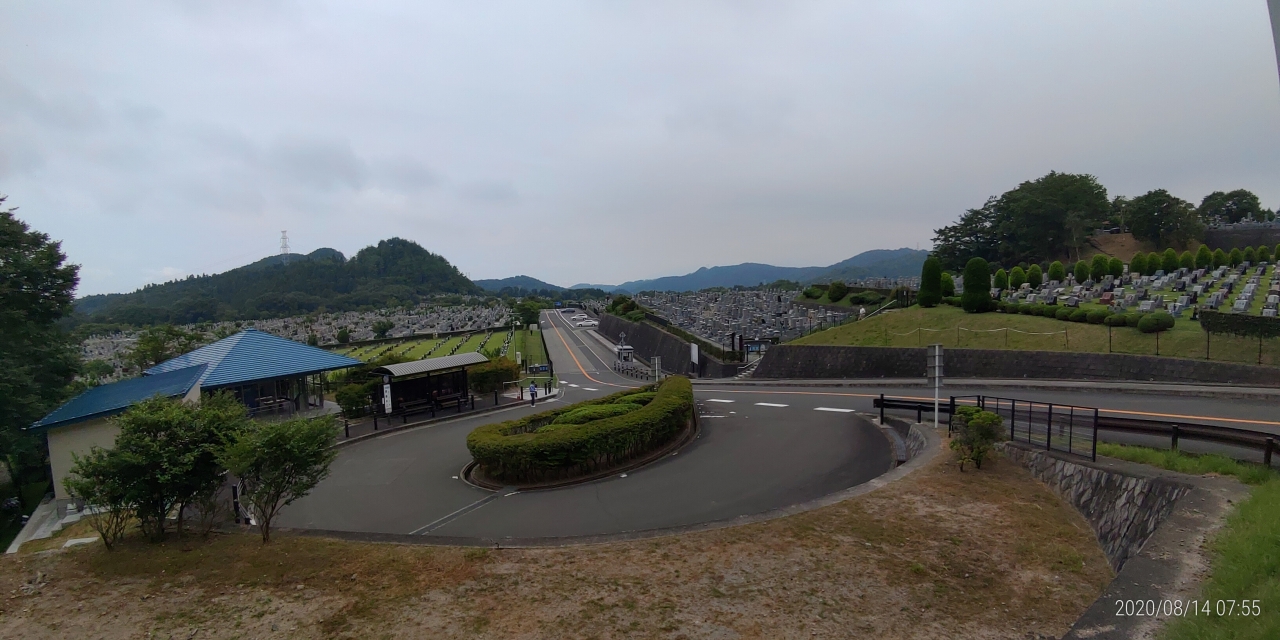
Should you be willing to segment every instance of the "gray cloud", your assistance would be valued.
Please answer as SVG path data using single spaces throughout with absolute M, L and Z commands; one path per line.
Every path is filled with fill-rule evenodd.
M 1257 0 L 1204 3 L 1000 0 L 984 2 L 588 3 L 553 0 L 548 3 L 245 3 L 108 6 L 9 3 L 0 14 L 0 190 L 31 224 L 59 239 L 85 270 L 83 294 L 131 289 L 161 274 L 222 270 L 275 251 L 279 230 L 288 228 L 296 251 L 331 246 L 348 253 L 392 234 L 415 239 L 478 278 L 528 273 L 553 282 L 617 282 L 748 260 L 800 265 L 832 263 L 866 249 L 921 245 L 968 207 L 1050 170 L 1095 173 L 1113 194 L 1138 194 L 1158 187 L 1195 201 L 1213 189 L 1251 188 L 1271 207 L 1279 206 L 1280 91 L 1266 6 Z M 530 266 L 521 249 L 565 244 L 577 250 Z M 618 237 L 626 237 L 645 260 L 618 260 Z

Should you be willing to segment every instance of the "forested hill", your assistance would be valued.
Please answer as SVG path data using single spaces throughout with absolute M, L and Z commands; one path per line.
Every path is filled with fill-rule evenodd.
M 320 249 L 308 255 L 291 256 L 286 264 L 278 255 L 216 275 L 197 276 L 144 287 L 132 293 L 89 296 L 76 301 L 79 321 L 141 325 L 167 322 L 180 323 L 290 316 L 323 309 L 334 311 L 417 302 L 425 296 L 438 293 L 479 294 L 483 292 L 444 258 L 411 241 L 394 237 L 362 250 L 349 260 L 333 249 Z

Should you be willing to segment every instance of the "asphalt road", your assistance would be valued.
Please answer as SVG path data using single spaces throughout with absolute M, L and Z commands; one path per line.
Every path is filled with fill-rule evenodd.
M 279 516 L 280 526 L 323 530 L 431 536 L 444 541 L 490 541 L 605 536 L 686 526 L 757 514 L 805 502 L 866 482 L 891 468 L 891 446 L 876 426 L 854 415 L 853 411 L 873 412 L 872 399 L 880 394 L 922 398 L 933 395 L 920 387 L 813 388 L 717 385 L 713 383 L 694 386 L 702 424 L 699 437 L 672 455 L 626 475 L 560 489 L 524 492 L 508 490 L 493 492 L 470 486 L 458 477 L 470 458 L 464 439 L 475 426 L 546 410 L 545 403 L 388 434 L 343 448 L 334 463 L 330 477 Z M 1099 408 L 1114 415 L 1174 417 L 1280 433 L 1280 410 L 1265 402 L 1086 391 L 995 390 L 947 386 L 943 396 L 981 394 Z M 541 327 L 564 394 L 552 406 L 603 396 L 641 383 L 612 372 L 612 350 L 591 332 L 573 327 L 563 313 L 544 312 Z M 1103 439 L 1160 446 L 1135 436 L 1105 433 Z M 1183 448 L 1194 451 L 1213 448 L 1186 441 Z
M 837 398 L 807 398 L 779 401 L 770 394 L 696 392 L 700 415 L 700 436 L 670 456 L 627 474 L 560 489 L 524 492 L 506 490 L 493 492 L 470 486 L 458 477 L 471 458 L 465 446 L 466 434 L 481 424 L 526 415 L 536 410 L 526 407 L 389 434 L 342 448 L 327 479 L 308 496 L 286 509 L 279 517 L 281 526 L 339 531 L 426 535 L 449 539 L 490 540 L 598 536 L 693 525 L 760 513 L 816 499 L 874 478 L 892 468 L 891 445 L 876 426 L 854 415 L 849 403 Z M 543 314 L 545 339 L 565 396 L 552 403 L 571 403 L 640 385 L 638 381 L 613 373 L 611 351 L 599 340 L 555 312 Z

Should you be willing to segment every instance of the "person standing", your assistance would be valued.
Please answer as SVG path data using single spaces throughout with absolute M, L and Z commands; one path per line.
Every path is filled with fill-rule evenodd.
M 536 406 L 537 389 L 538 389 L 536 382 L 530 382 L 529 393 L 531 401 L 531 406 Z
M 860 307 L 858 315 L 858 320 L 860 320 L 864 319 L 866 315 L 866 311 L 865 307 Z

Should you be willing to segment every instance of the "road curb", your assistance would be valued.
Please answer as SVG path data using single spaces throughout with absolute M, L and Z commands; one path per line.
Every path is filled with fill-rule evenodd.
M 451 416 L 424 420 L 376 430 L 370 433 L 357 436 L 337 442 L 332 447 L 336 449 L 384 435 L 421 427 L 432 426 L 457 420 L 498 413 L 527 406 L 522 402 L 457 414 Z M 551 395 L 545 396 L 545 400 L 550 400 L 559 397 L 563 392 L 562 388 L 556 387 Z
M 1202 397 L 1220 399 L 1280 399 L 1280 389 L 1223 385 L 1190 385 L 1175 383 L 1098 381 L 1084 380 L 976 379 L 951 378 L 946 381 L 947 387 L 960 389 L 989 388 L 1130 393 L 1140 395 L 1175 395 L 1185 397 Z M 800 387 L 820 388 L 825 387 L 929 387 L 927 379 L 830 379 L 824 380 L 760 379 L 742 380 L 730 378 L 726 379 L 701 379 L 692 381 L 695 386 Z

